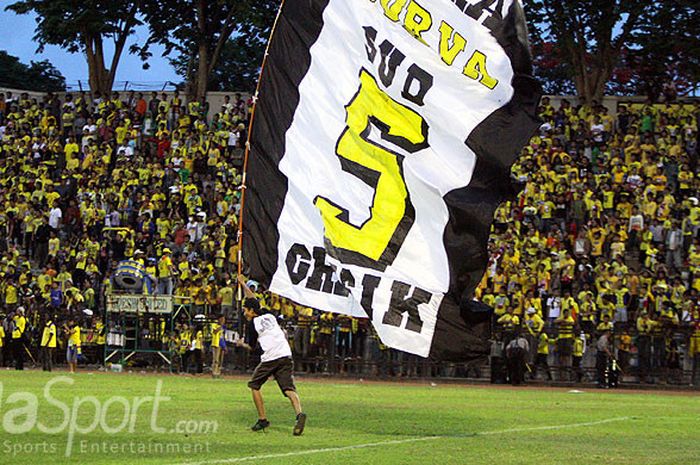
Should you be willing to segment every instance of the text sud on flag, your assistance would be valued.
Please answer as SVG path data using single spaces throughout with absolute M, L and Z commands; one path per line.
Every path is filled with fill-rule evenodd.
M 536 109 L 541 89 L 532 77 L 524 15 L 519 1 L 413 0 L 286 0 L 281 7 L 261 78 L 251 134 L 243 222 L 243 255 L 253 277 L 268 285 L 271 291 L 313 308 L 370 319 L 382 342 L 392 348 L 435 359 L 470 360 L 487 354 L 490 312 L 471 299 L 487 263 L 487 242 L 495 208 L 513 193 L 509 171 L 518 153 L 537 127 Z

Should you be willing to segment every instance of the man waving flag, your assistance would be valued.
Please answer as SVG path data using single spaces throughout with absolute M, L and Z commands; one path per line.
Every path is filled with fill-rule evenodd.
M 539 123 L 535 115 L 541 89 L 532 77 L 524 13 L 519 0 L 285 0 L 281 8 L 264 64 L 251 126 L 242 227 L 243 257 L 253 278 L 269 285 L 270 290 L 310 307 L 370 319 L 382 341 L 392 348 L 435 359 L 467 360 L 487 354 L 490 313 L 471 299 L 487 263 L 487 242 L 495 208 L 514 194 L 509 169 Z

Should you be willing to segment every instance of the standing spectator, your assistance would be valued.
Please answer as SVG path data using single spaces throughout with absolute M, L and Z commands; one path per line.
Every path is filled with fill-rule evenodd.
M 506 313 L 500 317 L 497 321 L 498 324 L 501 325 L 503 333 L 503 343 L 506 347 L 510 342 L 516 335 L 519 329 L 520 325 L 520 320 L 513 307 L 509 306 Z
M 505 383 L 506 376 L 503 357 L 504 347 L 503 343 L 499 338 L 499 334 L 497 333 L 491 343 L 489 360 L 491 377 L 490 382 L 493 384 L 501 384 Z
M 160 100 L 158 99 L 158 95 L 156 91 L 151 93 L 151 98 L 148 105 L 148 110 L 150 114 L 154 116 L 158 114 L 159 110 Z
M 518 332 L 515 336 L 506 346 L 506 352 L 508 375 L 510 381 L 512 385 L 516 386 L 524 383 L 524 375 L 526 368 L 526 355 L 529 351 L 529 344 L 523 335 Z
M 226 348 L 225 344 L 224 335 L 225 328 L 224 326 L 226 317 L 223 314 L 218 317 L 216 322 L 212 323 L 211 328 L 211 334 L 212 340 L 211 344 L 212 354 L 212 378 L 218 378 L 221 376 L 221 368 L 224 352 Z
M 674 219 L 672 222 L 672 227 L 666 234 L 665 244 L 666 246 L 666 266 L 678 270 L 682 267 L 683 236 L 683 233 L 681 229 L 678 220 Z
M 596 347 L 597 351 L 596 356 L 596 365 L 598 385 L 599 388 L 608 388 L 608 376 L 611 353 L 611 330 L 605 330 L 596 342 Z
M 0 319 L 0 369 L 4 368 L 5 354 L 5 343 L 6 335 L 5 331 L 4 326 L 6 319 Z
M 48 223 L 45 217 L 41 217 L 41 223 L 34 233 L 33 243 L 34 241 L 35 259 L 37 260 L 39 268 L 43 268 L 47 261 L 50 236 L 52 232 L 52 228 Z
M 195 328 L 194 334 L 192 342 L 192 352 L 195 360 L 196 366 L 196 374 L 203 374 L 203 358 L 204 338 L 203 329 L 200 323 Z
M 57 331 L 56 326 L 52 318 L 48 316 L 45 323 L 40 346 L 41 348 L 42 370 L 50 372 L 52 371 L 55 350 L 57 346 Z
M 632 346 L 632 338 L 629 334 L 628 330 L 625 328 L 619 338 L 619 341 L 617 347 L 617 357 L 620 368 L 623 372 L 629 367 L 630 354 Z
M 559 380 L 565 380 L 569 381 L 571 377 L 574 330 L 575 321 L 571 315 L 569 309 L 563 309 L 560 317 L 554 321 L 558 329 L 557 348 L 559 375 Z
M 66 358 L 71 373 L 77 373 L 78 358 L 81 353 L 81 346 L 82 342 L 81 335 L 81 326 L 75 319 L 70 318 L 67 325 L 64 326 L 64 331 L 68 339 L 67 343 Z
M 142 122 L 145 117 L 148 107 L 145 99 L 144 98 L 142 93 L 138 93 L 138 95 L 135 101 L 134 108 L 138 121 Z
M 537 346 L 540 335 L 544 327 L 544 322 L 538 314 L 536 309 L 533 307 L 529 307 L 526 312 L 523 324 L 525 330 L 525 336 L 528 341 L 530 349 L 527 358 L 527 363 L 532 364 L 535 360 L 537 352 Z
M 162 250 L 162 256 L 158 263 L 158 280 L 157 293 L 163 295 L 172 295 L 174 286 L 174 278 L 176 271 L 171 258 L 171 250 L 167 247 Z
M 696 312 L 693 318 L 692 327 L 692 333 L 690 337 L 689 350 L 689 357 L 691 358 L 692 366 L 690 385 L 695 385 L 698 381 L 698 373 L 700 366 L 700 312 Z
M 20 371 L 24 369 L 24 364 L 25 346 L 27 326 L 27 320 L 24 314 L 25 310 L 24 307 L 18 307 L 12 317 L 12 349 L 15 365 L 15 369 Z
M 552 377 L 548 361 L 549 353 L 549 348 L 550 340 L 548 335 L 546 332 L 542 332 L 539 337 L 537 345 L 537 354 L 535 362 L 534 375 L 536 376 L 540 368 L 544 368 L 548 380 L 551 381 Z
M 54 231 L 58 231 L 60 227 L 63 214 L 61 209 L 57 204 L 49 211 L 49 219 L 48 224 Z M 48 238 L 47 241 L 48 243 Z
M 582 365 L 582 362 L 586 347 L 585 343 L 586 339 L 585 333 L 582 332 L 579 337 L 575 337 L 573 341 L 572 356 L 572 364 L 573 370 L 575 377 L 576 382 L 579 383 L 582 381 L 584 373 Z

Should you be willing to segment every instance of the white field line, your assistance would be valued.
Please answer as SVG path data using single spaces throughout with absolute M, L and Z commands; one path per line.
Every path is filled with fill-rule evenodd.
M 534 431 L 552 430 L 556 430 L 587 427 L 628 420 L 631 417 L 616 417 L 598 421 L 571 424 L 516 428 L 482 432 L 478 432 L 462 436 L 429 436 L 412 438 L 400 440 L 393 440 L 340 447 L 313 449 L 282 453 L 261 455 L 194 462 L 185 462 L 177 465 L 209 465 L 228 464 L 269 459 L 301 456 L 325 453 L 330 452 L 340 452 L 368 448 L 420 442 L 442 439 L 467 438 L 472 437 Z

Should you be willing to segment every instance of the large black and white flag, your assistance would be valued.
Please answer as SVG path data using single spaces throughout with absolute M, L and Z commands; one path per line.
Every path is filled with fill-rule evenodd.
M 313 308 L 370 318 L 383 343 L 391 347 L 428 358 L 467 360 L 486 353 L 490 315 L 471 299 L 487 263 L 487 243 L 495 209 L 503 199 L 513 195 L 509 168 L 537 126 L 536 109 L 541 89 L 532 77 L 524 14 L 519 0 L 286 0 L 281 7 L 263 70 L 251 133 L 244 210 L 243 257 L 253 277 L 269 285 L 271 291 Z

